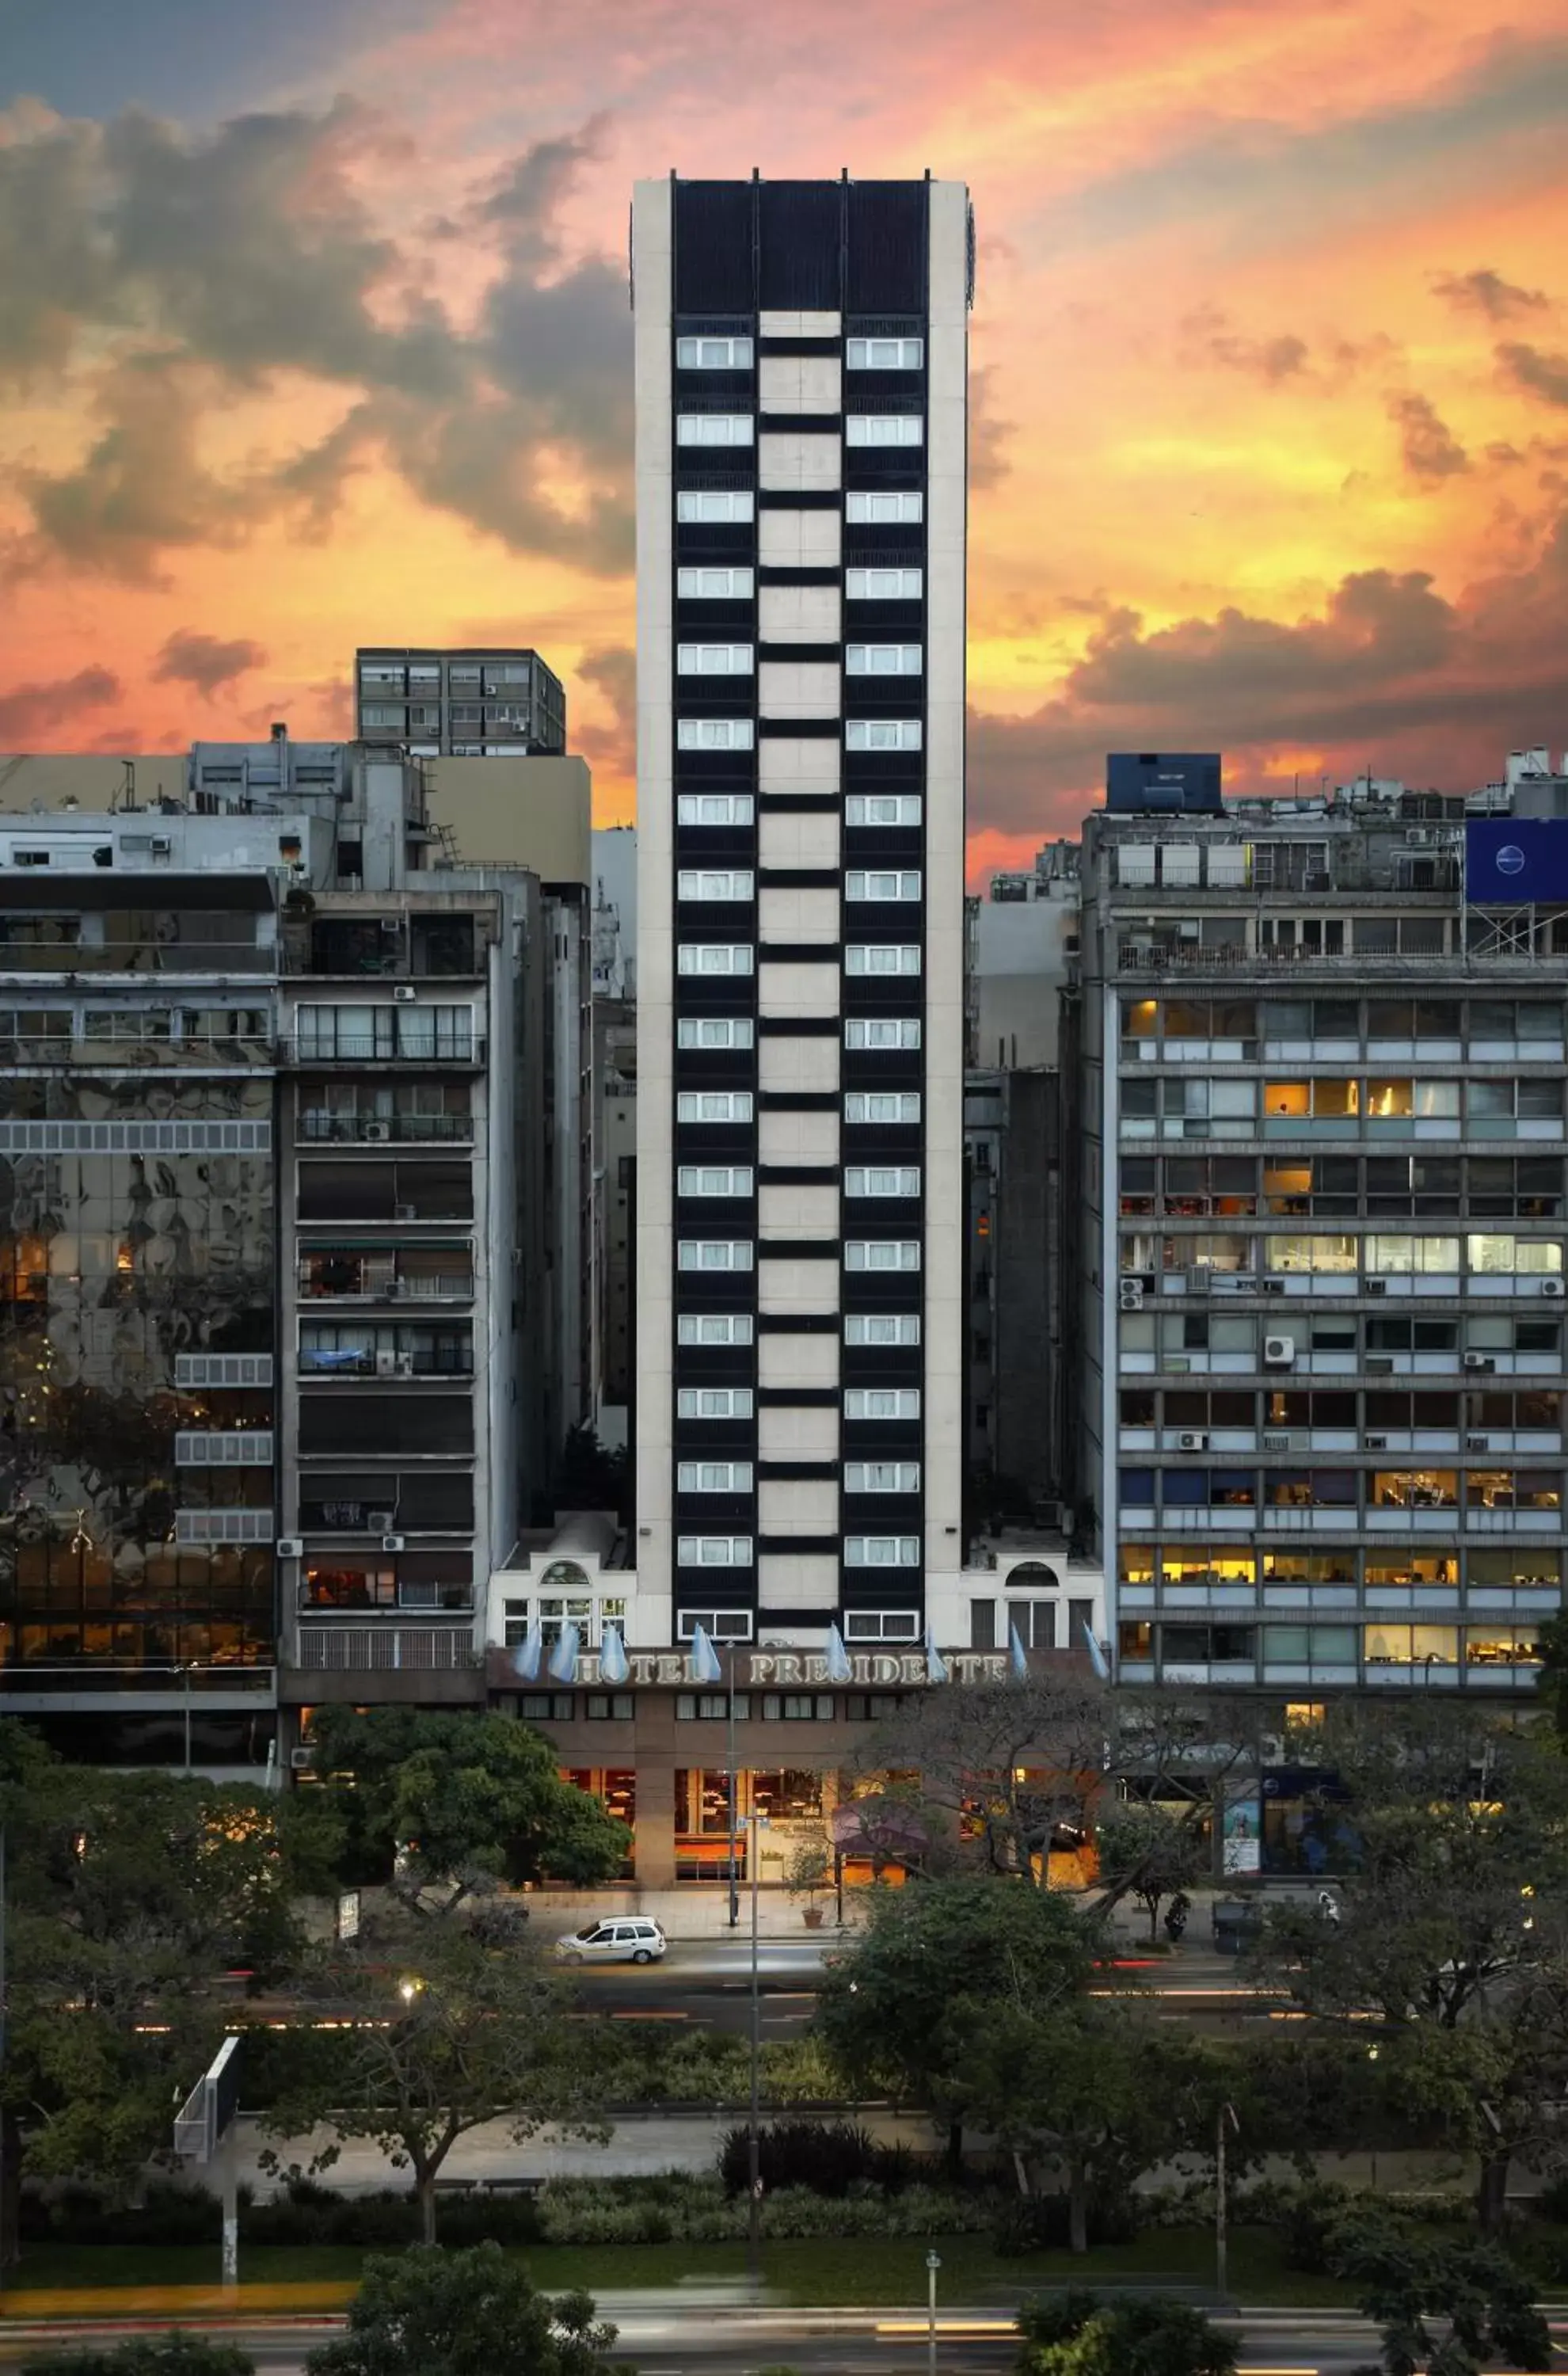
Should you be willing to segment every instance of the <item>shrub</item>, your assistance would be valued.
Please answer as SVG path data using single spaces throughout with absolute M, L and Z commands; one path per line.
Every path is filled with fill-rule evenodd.
M 803 2187 L 827 2197 L 842 2197 L 852 2183 L 874 2177 L 877 2147 L 867 2131 L 853 2122 L 779 2121 L 762 2128 L 757 2136 L 760 2178 L 767 2194 L 788 2188 Z M 717 2168 L 728 2195 L 745 2193 L 750 2185 L 750 2135 L 745 2129 L 729 2131 L 721 2144 Z
M 1028 2196 L 1011 2195 L 1002 2205 L 992 2228 L 993 2248 L 1001 2257 L 1021 2257 L 1045 2251 L 1068 2249 L 1070 2242 L 1069 2198 L 1063 2192 Z M 1126 2242 L 1136 2233 L 1140 2206 L 1129 2193 L 1112 2200 L 1091 2197 L 1087 2208 L 1087 2240 L 1091 2246 Z

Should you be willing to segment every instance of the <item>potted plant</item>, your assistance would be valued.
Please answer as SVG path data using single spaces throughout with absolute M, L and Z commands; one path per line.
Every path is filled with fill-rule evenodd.
M 824 1909 L 815 1902 L 827 1884 L 831 1870 L 831 1856 L 824 1835 L 811 1834 L 797 1839 L 787 1863 L 784 1879 L 791 1897 L 806 1899 L 802 1917 L 807 1928 L 819 1929 L 824 1921 Z

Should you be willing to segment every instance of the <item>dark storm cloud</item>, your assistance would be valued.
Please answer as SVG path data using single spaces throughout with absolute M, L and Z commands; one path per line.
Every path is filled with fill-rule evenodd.
M 1430 399 L 1416 392 L 1391 392 L 1386 400 L 1388 415 L 1399 429 L 1402 464 L 1408 476 L 1425 490 L 1440 486 L 1449 477 L 1466 472 L 1469 467 L 1468 455 L 1438 414 Z
M 30 737 L 42 731 L 53 739 L 57 729 L 71 728 L 83 712 L 119 701 L 124 689 L 118 677 L 101 666 L 89 666 L 68 678 L 20 684 L 0 695 L 0 745 L 12 749 L 26 747 Z
M 1477 267 L 1464 273 L 1437 275 L 1432 281 L 1434 292 L 1460 312 L 1477 315 L 1496 325 L 1550 306 L 1544 291 L 1528 290 L 1507 280 L 1492 267 Z
M 1568 710 L 1568 653 L 1559 625 L 1568 589 L 1568 514 L 1546 525 L 1528 564 L 1471 587 L 1454 603 L 1440 597 L 1424 573 L 1362 572 L 1344 578 L 1321 614 L 1281 624 L 1233 609 L 1147 633 L 1134 612 L 1110 611 L 1056 696 L 1027 718 L 972 715 L 968 753 L 969 825 L 1014 833 L 1069 828 L 1100 799 L 1105 753 L 1118 749 L 1223 749 L 1231 781 L 1257 780 L 1273 752 L 1321 749 L 1347 775 L 1370 763 L 1381 772 L 1463 792 L 1494 774 L 1506 749 L 1555 734 Z
M 188 683 L 205 695 L 267 662 L 268 656 L 264 647 L 249 638 L 223 639 L 188 627 L 172 633 L 161 647 L 151 674 L 158 680 Z
M 356 166 L 413 157 L 367 112 L 345 101 L 322 113 L 255 113 L 198 137 L 132 110 L 102 127 L 19 115 L 0 151 L 0 374 L 28 382 L 72 370 L 90 386 L 103 433 L 72 470 L 18 474 L 33 522 L 21 562 L 36 567 L 53 556 L 125 577 L 149 579 L 164 548 L 245 534 L 262 518 L 291 514 L 304 533 L 322 533 L 351 473 L 379 457 L 425 498 L 517 549 L 549 552 L 618 573 L 630 559 L 630 334 L 624 273 L 599 256 L 563 263 L 554 214 L 597 130 L 533 146 L 465 208 L 461 232 L 498 266 L 474 325 L 461 327 L 422 283 L 420 257 L 379 231 L 353 185 Z M 199 426 L 214 408 L 275 386 L 287 374 L 344 391 L 341 420 L 308 450 L 217 478 L 197 464 Z M 160 420 L 150 389 L 160 378 L 168 389 L 168 418 Z
M 1546 352 L 1526 343 L 1508 342 L 1498 347 L 1497 359 L 1505 375 L 1520 389 L 1556 406 L 1568 407 L 1568 352 Z

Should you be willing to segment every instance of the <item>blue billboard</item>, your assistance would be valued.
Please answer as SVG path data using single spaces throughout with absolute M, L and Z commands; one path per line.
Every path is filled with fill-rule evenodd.
M 1466 826 L 1466 899 L 1472 905 L 1522 905 L 1537 902 L 1568 902 L 1568 819 L 1467 819 Z

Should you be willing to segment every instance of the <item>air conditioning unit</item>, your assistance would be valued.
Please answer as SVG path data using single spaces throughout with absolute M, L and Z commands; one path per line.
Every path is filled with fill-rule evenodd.
M 398 1004 L 410 1004 L 415 1002 L 417 995 L 416 990 L 410 985 L 398 985 L 394 987 L 392 993 L 393 1002 Z
M 417 1207 L 413 1204 L 403 1203 L 395 1205 L 393 1218 L 397 1222 L 412 1222 L 418 1218 Z
M 1119 1308 L 1123 1311 L 1140 1311 L 1144 1306 L 1144 1289 L 1141 1280 L 1124 1279 L 1120 1282 L 1118 1295 Z
M 1261 1291 L 1265 1294 L 1281 1295 L 1285 1294 L 1287 1282 L 1283 1278 L 1274 1277 L 1265 1277 L 1261 1282 Z
M 394 918 L 383 918 L 380 921 L 380 930 L 384 935 L 398 935 L 401 930 L 400 919 Z
M 1550 1277 L 1541 1281 L 1540 1293 L 1543 1297 L 1553 1300 L 1563 1300 L 1566 1291 L 1564 1282 L 1561 1277 Z
M 1183 1452 L 1199 1453 L 1207 1450 L 1208 1439 L 1206 1432 L 1181 1432 L 1178 1436 L 1178 1449 Z
M 1289 1336 L 1270 1335 L 1264 1338 L 1264 1360 L 1265 1366 L 1289 1367 L 1294 1363 L 1296 1348 L 1294 1339 Z
M 297 1772 L 312 1770 L 315 1752 L 309 1745 L 297 1745 L 291 1749 L 290 1761 L 291 1769 Z
M 392 1509 L 367 1511 L 364 1525 L 369 1532 L 385 1536 L 392 1530 L 396 1518 L 396 1511 Z
M 385 1144 L 391 1140 L 391 1126 L 386 1122 L 373 1122 L 366 1124 L 363 1133 L 365 1143 Z
M 1487 1374 L 1496 1373 L 1496 1361 L 1494 1357 L 1472 1350 L 1464 1352 L 1463 1367 L 1466 1372 Z
M 395 1553 L 403 1551 L 405 1548 L 405 1538 L 397 1534 L 387 1534 L 380 1538 L 380 1547 L 383 1552 Z
M 414 1356 L 410 1351 L 396 1355 L 395 1374 L 399 1377 L 411 1378 L 414 1374 Z
M 1388 1442 L 1387 1436 L 1383 1434 L 1369 1434 L 1363 1437 L 1363 1448 L 1370 1452 L 1386 1452 Z
M 1367 1374 L 1369 1378 L 1391 1378 L 1394 1374 L 1394 1357 L 1392 1353 L 1368 1353 L 1367 1358 Z
M 1361 1290 L 1367 1297 L 1385 1296 L 1387 1292 L 1387 1280 L 1380 1278 L 1368 1277 L 1361 1280 Z
M 1465 1449 L 1467 1453 L 1488 1453 L 1491 1448 L 1489 1436 L 1481 1434 L 1468 1434 L 1465 1440 Z
M 279 1558 L 303 1558 L 304 1551 L 303 1538 L 288 1537 L 279 1537 L 275 1544 L 275 1552 Z
M 377 1377 L 392 1377 L 398 1374 L 397 1365 L 398 1357 L 394 1350 L 376 1350 L 375 1357 L 375 1373 Z
M 1291 1439 L 1289 1433 L 1264 1433 L 1262 1440 L 1262 1449 L 1266 1453 L 1286 1453 L 1291 1448 Z

